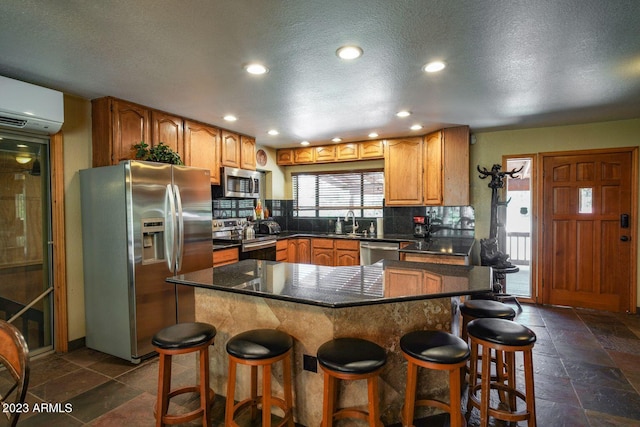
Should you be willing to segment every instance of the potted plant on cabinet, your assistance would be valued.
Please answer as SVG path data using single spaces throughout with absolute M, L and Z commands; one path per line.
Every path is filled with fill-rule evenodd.
M 143 141 L 132 146 L 136 149 L 136 159 L 148 161 L 172 164 L 177 165 L 184 165 L 178 153 L 174 152 L 170 147 L 161 142 L 157 145 L 151 147 Z

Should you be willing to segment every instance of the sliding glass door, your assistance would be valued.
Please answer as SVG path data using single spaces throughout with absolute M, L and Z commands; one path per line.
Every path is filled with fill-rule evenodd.
M 14 324 L 24 335 L 32 355 L 47 351 L 52 348 L 52 321 L 53 299 L 51 275 L 51 214 L 49 170 L 49 147 L 47 138 L 0 131 L 0 318 Z

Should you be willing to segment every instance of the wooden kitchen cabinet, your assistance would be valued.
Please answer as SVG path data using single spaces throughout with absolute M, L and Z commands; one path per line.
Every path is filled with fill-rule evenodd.
M 132 146 L 143 141 L 150 144 L 151 135 L 150 120 L 151 113 L 149 109 L 140 105 L 110 97 L 105 97 L 92 100 L 92 158 L 93 167 L 113 165 L 117 164 L 121 161 L 135 159 L 135 150 Z
M 184 120 L 184 142 L 185 150 L 184 163 L 190 166 L 202 168 L 210 170 L 211 184 L 220 185 L 220 139 L 221 133 L 218 128 L 189 120 Z
M 217 267 L 238 262 L 239 260 L 239 252 L 237 247 L 232 248 L 217 250 L 213 252 L 213 268 Z
M 294 263 L 298 263 L 311 264 L 311 239 L 307 238 L 294 238 L 292 239 L 288 239 L 287 252 L 288 252 L 287 256 L 288 262 Z
M 384 292 L 386 297 L 397 297 L 401 296 L 421 294 L 423 289 L 423 271 L 397 268 L 385 268 L 384 272 L 385 278 L 385 285 Z
M 309 163 L 313 163 L 315 160 L 315 147 L 305 147 L 303 148 L 298 148 L 294 149 L 294 164 Z
M 452 128 L 448 128 L 426 135 L 424 139 L 424 192 L 423 199 L 425 205 L 469 205 L 469 129 L 466 125 Z
M 315 238 L 312 241 L 312 264 L 316 265 L 333 266 L 335 265 L 334 258 L 334 243 L 333 239 Z
M 276 153 L 276 161 L 278 165 L 292 165 L 294 164 L 294 160 L 293 149 L 278 149 Z
M 404 138 L 388 140 L 385 149 L 385 206 L 399 206 L 422 205 L 423 197 L 423 146 L 422 139 L 418 137 L 416 138 Z
M 289 262 L 288 259 L 288 239 L 283 239 L 281 240 L 277 240 L 276 245 L 276 261 L 279 262 Z
M 359 159 L 382 159 L 384 156 L 384 140 L 376 140 L 374 141 L 367 141 L 359 143 Z
M 241 153 L 240 154 L 240 167 L 243 169 L 252 170 L 256 170 L 256 143 L 255 138 L 242 135 L 240 138 Z
M 335 257 L 334 255 L 335 262 L 335 266 L 352 266 L 360 264 L 359 241 L 349 240 L 335 239 Z
M 463 256 L 455 255 L 420 253 L 404 252 L 400 254 L 400 260 L 405 261 L 429 263 L 440 264 L 465 265 L 470 265 L 469 256 Z
M 336 146 L 320 146 L 315 148 L 315 162 L 332 162 L 336 160 Z
M 212 126 L 188 120 L 184 121 L 184 142 L 185 150 L 184 163 L 190 166 L 202 168 L 210 170 L 211 184 L 220 185 L 220 141 L 221 133 L 219 129 Z
M 151 115 L 152 130 L 151 133 L 151 147 L 159 145 L 161 142 L 165 145 L 171 148 L 174 152 L 178 153 L 184 162 L 184 143 L 183 118 L 178 116 L 168 114 L 163 112 L 152 110 Z
M 221 137 L 221 154 L 220 158 L 221 166 L 224 166 L 236 168 L 240 168 L 241 165 L 240 160 L 241 154 L 240 137 L 238 134 L 223 130 Z
M 345 143 L 337 145 L 336 158 L 337 161 L 358 160 L 359 156 L 359 148 L 360 144 L 354 143 Z

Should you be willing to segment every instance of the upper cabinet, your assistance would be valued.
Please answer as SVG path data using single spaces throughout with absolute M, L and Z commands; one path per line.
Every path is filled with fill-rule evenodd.
M 150 128 L 150 109 L 143 106 L 109 97 L 92 100 L 92 125 L 93 163 L 94 167 L 116 164 L 123 160 L 135 159 L 135 150 L 132 146 L 142 141 L 149 142 L 151 133 Z
M 423 188 L 422 184 L 423 174 L 423 147 L 422 138 L 417 137 L 413 138 L 404 138 L 388 140 L 385 149 L 385 206 L 398 206 L 421 205 L 423 200 Z
M 240 139 L 241 150 L 240 155 L 240 167 L 243 169 L 252 170 L 256 170 L 256 145 L 255 138 L 246 136 L 241 136 Z
M 427 135 L 423 138 L 409 138 L 388 140 L 385 150 L 385 205 L 390 206 L 449 205 L 469 205 L 469 130 L 467 126 L 461 126 L 441 130 Z
M 175 152 L 179 154 L 184 162 L 184 146 L 183 123 L 182 117 L 171 115 L 163 112 L 152 110 L 151 114 L 152 128 L 152 133 L 151 146 L 156 146 L 162 143 L 170 148 Z
M 241 151 L 240 140 L 240 135 L 227 131 L 222 131 L 221 146 L 221 166 L 233 167 L 234 168 L 240 168 L 240 155 Z
M 425 136 L 424 205 L 447 205 L 452 206 L 469 204 L 469 129 L 467 125 L 443 129 Z
M 185 150 L 184 163 L 194 167 L 198 167 L 210 170 L 211 184 L 220 185 L 220 146 L 221 132 L 218 128 L 189 120 L 184 120 L 184 142 Z
M 277 160 L 277 164 L 282 166 L 291 165 L 309 164 L 323 162 L 338 162 L 381 159 L 384 157 L 384 144 L 383 140 L 377 140 L 375 141 L 369 141 L 345 143 L 334 145 L 298 148 L 292 148 L 278 149 L 276 154 Z

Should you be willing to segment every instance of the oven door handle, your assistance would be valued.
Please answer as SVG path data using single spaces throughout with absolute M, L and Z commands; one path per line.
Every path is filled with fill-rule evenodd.
M 242 246 L 242 251 L 244 252 L 248 252 L 248 251 L 260 249 L 272 247 L 276 246 L 276 240 L 268 240 L 266 241 L 255 242 L 249 243 L 243 243 Z

